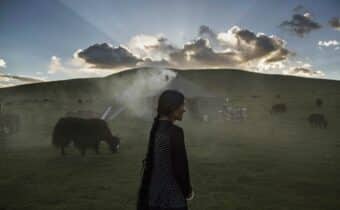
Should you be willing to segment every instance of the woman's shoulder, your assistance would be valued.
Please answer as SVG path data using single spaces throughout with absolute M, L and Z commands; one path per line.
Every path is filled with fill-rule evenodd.
M 172 123 L 170 127 L 171 130 L 176 131 L 178 132 L 183 131 L 182 127 L 181 127 L 177 125 Z
M 170 126 L 169 132 L 170 131 L 171 136 L 178 137 L 178 136 L 183 135 L 183 128 L 177 125 L 173 124 Z

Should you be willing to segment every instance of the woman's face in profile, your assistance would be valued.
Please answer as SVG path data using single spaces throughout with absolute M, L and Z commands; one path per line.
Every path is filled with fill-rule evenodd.
M 186 112 L 185 107 L 185 101 L 182 105 L 173 112 L 174 118 L 176 120 L 177 120 L 181 121 L 183 117 L 183 113 Z

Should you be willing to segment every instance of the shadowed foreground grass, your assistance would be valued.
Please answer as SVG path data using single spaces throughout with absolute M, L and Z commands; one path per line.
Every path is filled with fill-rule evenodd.
M 269 129 L 268 125 L 257 124 L 253 126 L 253 130 L 247 132 L 234 125 L 230 124 L 221 130 L 214 129 L 214 124 L 198 124 L 194 127 L 184 123 L 185 135 L 190 169 L 191 181 L 197 197 L 189 203 L 189 208 L 195 210 L 214 210 L 218 209 L 257 210 L 271 209 L 280 210 L 335 210 L 340 208 L 340 168 L 339 164 L 340 156 L 340 143 L 336 132 L 318 129 L 312 129 L 307 126 L 300 126 L 298 133 L 293 130 L 280 132 L 290 124 L 283 125 L 281 120 L 281 129 Z M 136 199 L 140 178 L 141 162 L 145 154 L 147 139 L 148 125 L 137 128 L 137 124 L 130 123 L 130 128 L 120 133 L 122 137 L 122 143 L 120 152 L 112 155 L 105 144 L 101 144 L 100 150 L 101 154 L 97 155 L 92 151 L 88 151 L 86 157 L 82 158 L 79 152 L 73 148 L 68 148 L 66 157 L 61 157 L 59 151 L 49 145 L 30 147 L 9 147 L 0 153 L 0 209 L 32 209 L 36 210 L 57 209 L 102 209 L 135 209 Z M 115 125 L 115 129 L 120 129 L 123 125 Z M 211 131 L 218 137 L 211 138 Z M 26 140 L 35 137 L 28 135 Z M 251 128 L 250 124 L 244 127 Z

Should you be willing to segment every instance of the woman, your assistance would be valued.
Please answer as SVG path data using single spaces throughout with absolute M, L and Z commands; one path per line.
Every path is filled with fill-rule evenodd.
M 183 94 L 176 90 L 165 90 L 160 96 L 158 102 L 157 115 L 154 120 L 150 133 L 149 140 L 148 149 L 146 157 L 143 161 L 143 170 L 142 182 L 138 194 L 137 210 L 187 210 L 187 200 L 191 200 L 194 196 L 190 180 L 188 163 L 184 139 L 184 133 L 182 128 L 173 124 L 176 120 L 182 120 L 183 113 L 185 112 L 184 105 L 185 98 Z

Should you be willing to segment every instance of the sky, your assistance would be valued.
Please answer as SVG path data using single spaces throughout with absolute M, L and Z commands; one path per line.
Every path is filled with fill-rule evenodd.
M 214 68 L 234 68 L 261 73 L 284 74 L 299 76 L 340 80 L 340 0 L 297 0 L 293 1 L 267 0 L 173 0 L 169 1 L 159 0 L 26 0 L 0 0 L 0 76 L 13 75 L 49 81 L 74 78 L 104 76 L 138 66 L 148 66 L 171 67 L 183 69 Z

